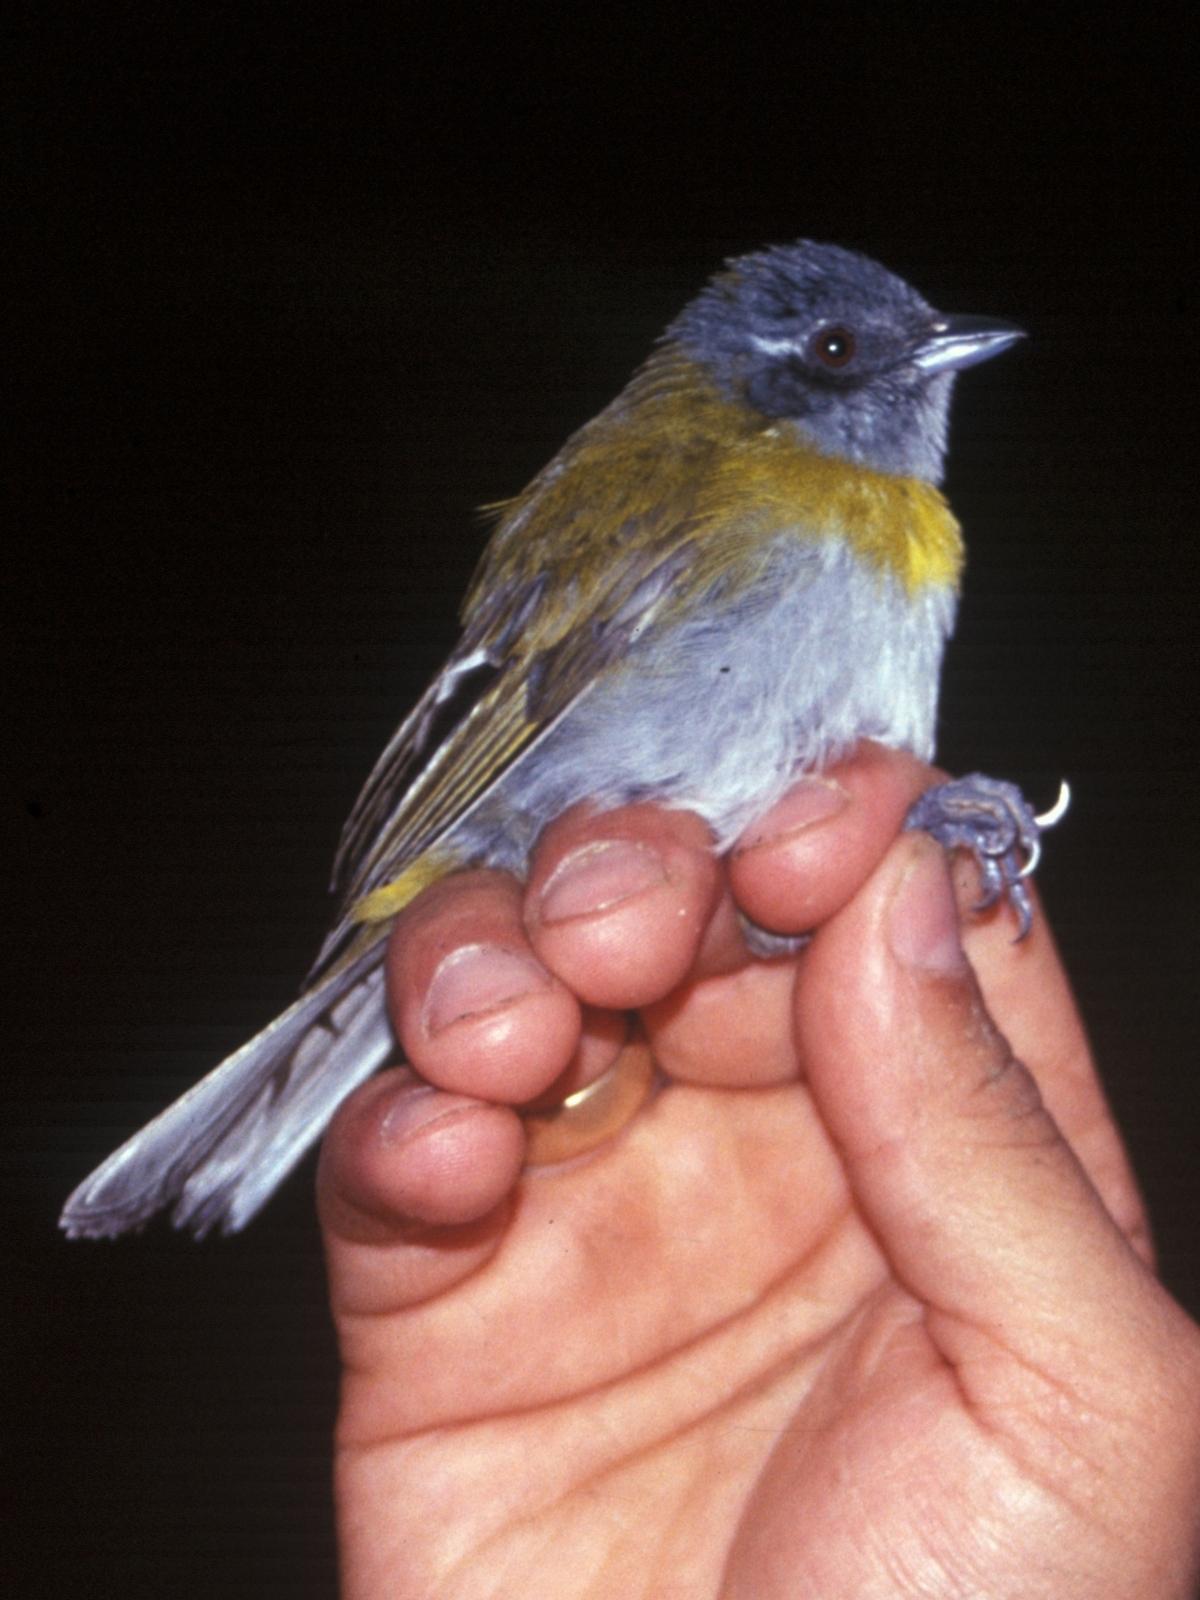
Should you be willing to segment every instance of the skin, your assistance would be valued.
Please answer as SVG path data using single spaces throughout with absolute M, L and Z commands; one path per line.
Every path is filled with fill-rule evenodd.
M 865 746 L 825 782 L 795 789 L 726 863 L 715 862 L 698 819 L 641 806 L 606 815 L 571 812 L 546 831 L 525 886 L 489 871 L 439 883 L 404 913 L 389 950 L 390 1008 L 410 1062 L 369 1082 L 340 1112 L 324 1146 L 318 1192 L 345 1372 L 337 1444 L 337 1490 L 346 1600 L 787 1597 L 1188 1600 L 1200 1566 L 1200 1332 L 1154 1277 L 1146 1217 L 1043 914 L 1020 945 L 1007 912 L 973 918 L 974 874 L 918 834 L 896 834 L 909 804 L 936 776 L 910 758 Z M 524 1126 L 507 1103 L 574 1088 L 612 1063 L 635 1007 L 665 1084 L 616 1139 L 565 1165 L 523 1170 Z M 778 931 L 817 930 L 802 955 L 748 964 L 734 906 Z

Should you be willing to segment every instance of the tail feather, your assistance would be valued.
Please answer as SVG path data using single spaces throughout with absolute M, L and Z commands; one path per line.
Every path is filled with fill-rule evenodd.
M 374 945 L 339 971 L 334 971 L 107 1158 L 69 1197 L 59 1223 L 70 1237 L 111 1237 L 141 1226 L 156 1212 L 174 1203 L 173 1222 L 201 1236 L 216 1225 L 226 1232 L 238 1231 L 257 1212 L 312 1143 L 321 1135 L 341 1101 L 385 1060 L 395 1044 L 384 1006 L 382 946 Z

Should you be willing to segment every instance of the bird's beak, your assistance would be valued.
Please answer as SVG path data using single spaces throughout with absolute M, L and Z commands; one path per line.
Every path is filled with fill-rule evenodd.
M 925 336 L 919 340 L 913 351 L 912 360 L 923 371 L 929 373 L 961 370 L 994 357 L 1025 336 L 1024 331 L 1011 324 L 996 319 L 966 315 L 939 316 Z

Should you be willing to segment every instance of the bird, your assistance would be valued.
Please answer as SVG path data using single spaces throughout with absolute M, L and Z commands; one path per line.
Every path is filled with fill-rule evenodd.
M 960 529 L 942 493 L 951 392 L 959 372 L 1009 349 L 1023 331 L 995 318 L 942 313 L 876 260 L 838 245 L 802 240 L 731 258 L 682 309 L 618 397 L 574 434 L 519 495 L 490 509 L 496 522 L 462 606 L 460 642 L 378 758 L 344 828 L 332 872 L 339 911 L 297 1001 L 110 1156 L 68 1198 L 60 1223 L 70 1237 L 116 1236 L 171 1206 L 175 1225 L 197 1234 L 243 1228 L 322 1132 L 343 1099 L 396 1051 L 384 1002 L 383 953 L 395 916 L 428 885 L 462 866 L 485 865 L 522 873 L 542 827 L 581 800 L 604 809 L 642 799 L 699 813 L 721 852 L 803 772 L 823 769 L 866 738 L 932 758 L 941 657 L 954 622 L 964 551 Z M 980 860 L 986 905 L 1007 897 L 1025 933 L 1031 913 L 1024 880 L 1037 860 L 1040 833 L 1062 810 L 1036 818 L 1016 787 L 975 773 L 924 794 L 907 820 Z

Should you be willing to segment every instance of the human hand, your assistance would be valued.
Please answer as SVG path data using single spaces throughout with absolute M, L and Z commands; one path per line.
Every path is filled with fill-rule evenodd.
M 835 772 L 845 803 L 812 821 L 829 788 L 796 791 L 727 863 L 715 862 L 696 818 L 647 808 L 561 818 L 543 838 L 524 889 L 498 873 L 467 873 L 433 888 L 403 916 L 389 951 L 392 1016 L 413 1068 L 382 1073 L 347 1102 L 326 1141 L 319 1184 L 334 1309 L 345 1366 L 336 1471 L 345 1596 L 407 1597 L 861 1597 L 918 1595 L 1187 1600 L 1195 1574 L 1200 1474 L 1200 1334 L 1152 1276 L 1144 1215 L 1043 916 L 1019 945 L 1004 914 L 958 923 L 940 850 L 898 827 L 931 773 L 910 758 L 866 747 Z M 524 1127 L 510 1107 L 554 1085 L 557 1096 L 605 1071 L 623 1047 L 628 1010 L 636 1010 L 665 1085 L 617 1137 L 570 1164 L 524 1169 Z M 817 930 L 800 956 L 747 964 L 734 907 L 781 931 Z M 972 869 L 962 864 L 958 901 L 973 900 Z

